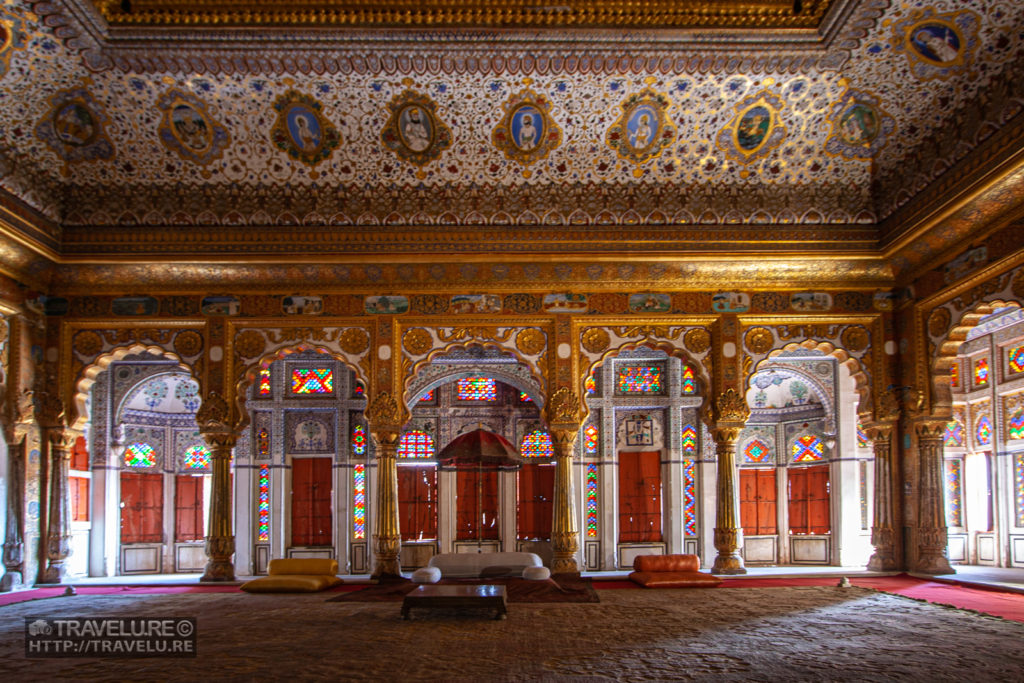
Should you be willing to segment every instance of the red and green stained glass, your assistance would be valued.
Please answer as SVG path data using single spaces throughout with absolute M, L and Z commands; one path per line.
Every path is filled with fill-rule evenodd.
M 696 452 L 697 444 L 697 433 L 693 425 L 689 424 L 684 426 L 681 436 L 682 444 L 682 451 L 687 454 L 693 454 Z
M 535 430 L 526 434 L 523 439 L 520 448 L 520 452 L 523 457 L 540 458 L 550 458 L 554 457 L 553 446 L 550 435 L 546 432 L 541 430 Z
M 1014 474 L 1016 521 L 1016 527 L 1024 527 L 1024 452 L 1019 452 L 1015 455 L 1014 468 Z
M 420 402 L 430 402 L 434 400 L 434 390 L 430 390 L 421 396 Z
M 946 460 L 945 485 L 946 523 L 949 527 L 962 527 L 962 521 L 962 460 Z
M 1015 374 L 1024 373 L 1024 345 L 1009 349 L 1008 354 L 1008 364 L 1009 374 Z
M 352 453 L 357 456 L 362 456 L 366 454 L 366 447 L 367 443 L 366 438 L 366 431 L 364 425 L 358 424 L 352 429 Z
M 591 424 L 584 429 L 584 453 L 588 455 L 592 455 L 597 453 L 599 432 L 595 425 Z
M 210 468 L 210 450 L 204 445 L 197 445 L 191 447 L 185 451 L 184 460 L 184 465 L 186 469 L 191 469 L 203 470 Z
M 156 465 L 156 455 L 154 449 L 148 443 L 140 442 L 136 442 L 128 446 L 125 451 L 123 462 L 126 467 L 152 467 Z
M 487 377 L 471 377 L 457 380 L 457 399 L 465 401 L 495 401 L 497 397 L 496 383 L 494 379 Z
M 944 435 L 944 445 L 951 447 L 963 447 L 964 443 L 964 432 L 963 427 L 960 422 L 955 421 L 947 423 Z
M 761 463 L 765 461 L 770 454 L 770 449 L 764 442 L 759 439 L 753 439 L 745 446 L 743 453 L 747 463 Z
M 259 476 L 257 533 L 259 542 L 269 542 L 270 538 L 270 466 L 264 465 L 259 468 Z
M 1024 439 L 1024 409 L 1019 409 L 1008 419 L 1009 435 L 1009 439 Z
M 986 416 L 982 416 L 978 421 L 976 425 L 976 441 L 978 445 L 989 445 L 991 441 L 992 429 L 990 419 Z
M 802 462 L 817 461 L 823 459 L 825 448 L 824 444 L 818 437 L 808 434 L 798 437 L 794 442 L 792 448 L 794 462 Z
M 682 394 L 687 395 L 695 394 L 697 390 L 697 384 L 693 368 L 688 365 L 684 365 L 682 371 L 682 378 L 681 382 L 682 386 Z
M 597 464 L 593 463 L 589 463 L 586 467 L 586 534 L 588 538 L 596 538 L 598 534 L 598 475 Z
M 292 370 L 292 394 L 328 394 L 333 392 L 333 371 L 329 368 L 297 368 Z
M 400 440 L 397 453 L 398 457 L 403 458 L 432 458 L 434 455 L 434 445 L 432 436 L 421 430 L 412 430 L 404 433 Z
M 356 464 L 353 469 L 353 540 L 362 540 L 366 538 L 365 525 L 366 488 L 365 473 L 365 465 L 361 464 Z
M 974 380 L 977 386 L 988 384 L 989 372 L 988 361 L 984 357 L 975 361 L 974 368 Z
M 593 374 L 589 374 L 584 383 L 584 389 L 588 395 L 592 395 L 596 393 L 596 381 Z
M 271 373 L 270 368 L 260 369 L 259 382 L 259 387 L 258 391 L 260 396 L 269 396 L 271 393 Z
M 959 388 L 959 379 L 960 375 L 959 370 L 959 366 L 958 362 L 952 362 L 950 369 L 950 379 L 952 388 Z
M 856 430 L 857 444 L 857 448 L 867 448 L 870 446 L 868 438 L 861 425 L 858 423 Z
M 661 391 L 662 369 L 657 366 L 632 366 L 619 369 L 618 378 L 618 392 L 623 393 L 655 393 Z
M 532 402 L 532 398 L 525 392 L 520 391 L 519 398 L 521 403 L 525 403 Z
M 687 536 L 697 536 L 696 517 L 695 465 L 695 460 L 687 459 L 683 461 L 683 502 L 684 534 Z
M 356 382 L 354 386 L 353 391 L 354 396 L 359 397 L 364 396 L 365 392 L 365 388 L 361 382 Z

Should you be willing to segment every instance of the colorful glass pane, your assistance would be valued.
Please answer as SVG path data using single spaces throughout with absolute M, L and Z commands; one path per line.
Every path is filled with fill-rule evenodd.
M 366 494 L 365 465 L 361 464 L 356 464 L 353 469 L 353 539 L 358 540 L 365 539 L 365 516 Z
M 589 463 L 586 467 L 586 534 L 588 538 L 596 538 L 598 534 L 598 475 L 597 464 L 593 463 Z
M 434 390 L 430 390 L 421 396 L 420 402 L 429 402 L 434 400 Z
M 494 379 L 486 377 L 471 377 L 457 380 L 457 399 L 467 401 L 495 401 L 497 397 L 496 390 L 496 383 Z
M 944 445 L 952 447 L 962 447 L 964 444 L 964 434 L 963 427 L 957 420 L 947 423 L 944 436 Z
M 297 368 L 292 370 L 292 394 L 328 394 L 333 392 L 333 371 L 329 368 Z
M 1024 409 L 1018 409 L 1009 419 L 1008 423 L 1009 429 L 1009 439 L 1024 439 Z
M 269 542 L 270 512 L 270 467 L 266 465 L 262 465 L 259 470 L 258 512 L 257 529 L 259 542 Z
M 365 392 L 364 385 L 360 382 L 356 382 L 354 386 L 353 391 L 354 396 L 359 397 L 364 396 Z
M 352 453 L 357 456 L 362 456 L 366 454 L 366 435 L 365 426 L 358 424 L 352 429 Z
M 950 372 L 951 388 L 959 388 L 959 366 L 958 362 L 953 362 L 950 368 Z
M 632 366 L 621 368 L 618 375 L 618 392 L 623 393 L 655 393 L 661 391 L 662 368 L 656 366 Z
M 1015 455 L 1014 467 L 1016 522 L 1016 527 L 1024 527 L 1024 452 L 1020 452 Z
M 528 402 L 532 402 L 532 398 L 525 392 L 521 391 L 519 395 L 520 399 L 520 402 L 524 403 Z
M 869 448 L 870 446 L 869 440 L 861 425 L 858 423 L 856 431 L 857 440 L 857 444 L 858 448 Z
M 1008 369 L 1010 374 L 1024 373 L 1024 345 L 1009 349 L 1008 354 Z
M 269 432 L 265 427 L 260 429 L 257 435 L 257 444 L 259 456 L 262 458 L 268 458 L 270 449 L 270 439 Z
M 148 443 L 140 442 L 136 442 L 128 446 L 124 453 L 123 460 L 125 467 L 152 467 L 156 465 L 156 455 L 154 449 Z
M 195 445 L 185 451 L 184 460 L 184 465 L 186 469 L 206 469 L 210 467 L 210 450 L 204 445 Z
M 541 430 L 535 430 L 526 434 L 523 438 L 520 448 L 520 452 L 523 457 L 550 458 L 554 457 L 553 446 L 550 435 L 546 432 Z
M 958 460 L 946 460 L 945 485 L 946 521 L 948 527 L 962 527 L 962 483 L 961 479 L 962 461 Z
M 697 444 L 697 432 L 692 424 L 686 424 L 683 429 L 681 434 L 682 448 L 683 452 L 687 454 L 692 454 L 696 452 Z
M 682 394 L 687 395 L 695 394 L 697 390 L 697 385 L 693 367 L 684 364 L 682 372 Z
M 794 442 L 792 448 L 794 462 L 804 462 L 821 460 L 824 454 L 825 446 L 823 442 L 814 435 L 807 434 L 797 438 Z
M 269 396 L 271 393 L 271 375 L 270 368 L 260 369 L 259 383 L 259 387 L 258 391 L 260 396 Z
M 976 441 L 978 445 L 989 445 L 991 441 L 992 429 L 990 420 L 987 416 L 983 416 L 976 422 Z
M 868 512 L 869 508 L 868 493 L 868 462 L 862 459 L 859 463 L 859 490 L 861 521 L 861 529 L 865 530 L 869 529 L 869 516 Z
M 398 457 L 403 458 L 430 458 L 434 456 L 434 445 L 432 436 L 421 430 L 411 430 L 402 435 L 400 440 L 397 453 Z
M 764 442 L 759 439 L 753 439 L 745 446 L 743 453 L 747 463 L 760 463 L 766 460 L 770 453 L 770 449 Z
M 989 376 L 988 360 L 984 358 L 982 358 L 975 361 L 974 368 L 974 376 L 975 384 L 980 386 L 987 384 Z
M 588 395 L 592 395 L 596 393 L 596 381 L 592 373 L 586 379 L 584 383 L 584 389 Z
M 697 536 L 696 515 L 695 467 L 695 461 L 688 459 L 683 461 L 683 499 L 684 507 L 683 511 L 684 523 L 684 534 L 687 536 Z
M 591 424 L 584 429 L 584 452 L 589 455 L 597 454 L 599 432 L 596 426 Z

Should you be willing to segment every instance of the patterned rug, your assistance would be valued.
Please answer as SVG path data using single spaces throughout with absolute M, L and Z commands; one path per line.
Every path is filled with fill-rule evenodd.
M 560 576 L 542 581 L 503 577 L 485 580 L 441 580 L 440 585 L 471 585 L 483 583 L 506 586 L 507 602 L 512 603 L 585 602 L 601 602 L 589 579 L 567 576 Z M 345 593 L 329 598 L 327 602 L 391 602 L 400 601 L 419 585 L 407 580 L 382 583 L 366 587 L 354 592 Z
M 650 681 L 1020 681 L 1024 665 L 1024 624 L 866 589 L 809 586 L 805 587 L 601 591 L 601 603 L 525 603 L 509 605 L 507 621 L 496 621 L 478 611 L 430 610 L 409 622 L 401 620 L 398 602 L 326 602 L 324 594 L 260 595 L 221 593 L 162 595 L 84 595 L 37 600 L 0 608 L 0 668 L 6 680 L 43 680 L 61 678 L 108 681 L 133 680 L 254 680 L 267 678 L 396 681 Z M 25 659 L 25 617 L 54 619 L 68 616 L 197 617 L 199 655 L 189 659 Z

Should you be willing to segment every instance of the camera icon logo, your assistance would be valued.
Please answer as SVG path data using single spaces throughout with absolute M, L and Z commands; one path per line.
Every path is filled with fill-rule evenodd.
M 52 626 L 44 619 L 39 619 L 29 624 L 28 628 L 30 636 L 51 635 L 53 631 Z

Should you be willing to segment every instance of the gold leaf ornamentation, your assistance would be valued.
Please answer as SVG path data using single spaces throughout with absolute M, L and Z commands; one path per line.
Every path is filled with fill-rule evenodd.
M 693 353 L 698 354 L 704 353 L 710 348 L 711 340 L 711 336 L 707 329 L 703 328 L 693 328 L 686 332 L 683 339 L 684 344 L 687 349 Z
M 425 330 L 421 328 L 415 328 L 407 330 L 403 337 L 403 346 L 408 353 L 414 356 L 419 356 L 428 352 L 433 347 L 433 340 L 430 334 Z
M 717 397 L 713 414 L 715 422 L 733 422 L 744 423 L 749 418 L 750 410 L 744 397 L 733 389 L 729 388 Z
M 549 425 L 553 425 L 579 422 L 580 404 L 577 394 L 567 387 L 561 387 L 552 394 L 547 405 L 547 420 Z
M 197 355 L 203 349 L 203 338 L 198 332 L 191 330 L 185 330 L 178 333 L 174 339 L 174 349 L 181 357 L 189 357 Z
M 747 349 L 756 354 L 764 354 L 771 350 L 774 343 L 774 338 L 771 331 L 765 327 L 753 327 L 747 331 L 744 338 Z
M 369 336 L 363 328 L 348 328 L 341 333 L 338 342 L 342 350 L 349 354 L 358 355 L 364 352 L 369 347 Z
M 262 354 L 266 345 L 266 340 L 260 333 L 253 330 L 244 330 L 237 335 L 235 341 L 235 347 L 237 352 L 244 358 L 251 358 L 256 357 Z
M 90 357 L 94 356 L 102 350 L 103 346 L 103 342 L 99 334 L 92 331 L 86 330 L 78 333 L 74 339 L 74 347 L 75 351 L 83 356 Z
M 539 330 L 535 328 L 528 328 L 522 330 L 517 334 L 515 343 L 518 350 L 523 354 L 527 356 L 534 356 L 543 351 L 546 346 L 546 340 L 544 334 Z
M 601 353 L 607 349 L 610 343 L 610 336 L 607 331 L 601 328 L 588 328 L 583 332 L 581 340 L 582 345 L 586 351 L 593 354 L 597 354 Z
M 372 430 L 397 430 L 402 426 L 401 413 L 397 401 L 387 392 L 383 392 L 377 395 L 366 412 L 366 416 L 370 424 Z
M 216 392 L 211 391 L 204 399 L 195 417 L 200 432 L 221 432 L 230 429 L 230 409 L 226 401 Z
M 859 325 L 846 328 L 841 335 L 841 342 L 844 348 L 848 351 L 856 353 L 863 351 L 870 345 L 870 334 L 866 328 Z
M 445 342 L 471 340 L 475 339 L 484 340 L 490 340 L 502 342 L 507 341 L 511 335 L 511 330 L 507 329 L 499 333 L 496 329 L 479 326 L 472 326 L 468 327 L 453 328 L 450 333 L 443 330 L 438 330 L 438 336 L 440 340 Z
M 929 334 L 933 337 L 937 338 L 942 337 L 949 327 L 950 319 L 950 314 L 948 309 L 940 307 L 933 310 L 928 319 L 927 325 Z

